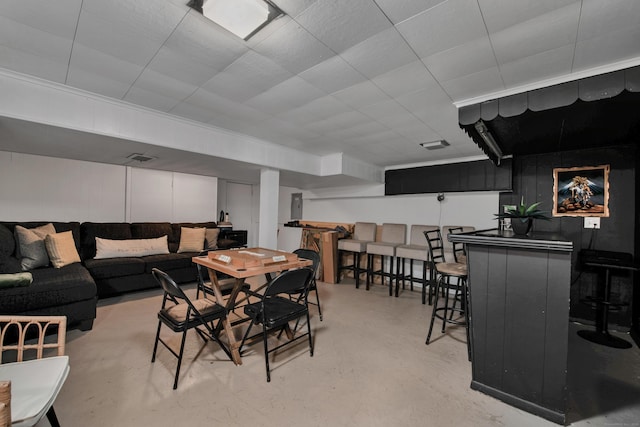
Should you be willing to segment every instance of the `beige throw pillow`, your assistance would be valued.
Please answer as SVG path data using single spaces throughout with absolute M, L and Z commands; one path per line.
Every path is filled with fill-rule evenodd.
M 135 239 L 117 240 L 105 239 L 96 237 L 96 255 L 94 259 L 116 258 L 123 257 L 136 257 L 160 254 L 168 254 L 168 239 L 166 235 L 161 237 L 153 239 Z
M 44 240 L 47 235 L 56 233 L 55 227 L 50 223 L 42 226 L 30 229 L 25 228 L 17 224 L 14 231 L 18 249 L 17 251 L 19 255 L 22 269 L 25 271 L 49 265 L 49 259 L 45 245 Z
M 210 250 L 215 250 L 219 247 L 217 245 L 218 243 L 218 239 L 220 231 L 220 229 L 218 228 L 207 228 L 205 232 L 205 249 Z
M 206 228 L 191 228 L 181 227 L 181 231 L 180 242 L 179 247 L 177 251 L 178 253 L 189 252 L 198 252 L 202 251 L 204 247 L 205 236 Z
M 76 248 L 73 236 L 72 231 L 63 232 L 54 234 L 50 234 L 45 237 L 45 244 L 49 258 L 54 268 L 60 268 L 71 264 L 80 262 L 80 258 Z

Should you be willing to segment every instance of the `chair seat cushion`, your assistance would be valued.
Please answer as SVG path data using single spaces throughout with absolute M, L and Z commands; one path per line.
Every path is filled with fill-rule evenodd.
M 89 259 L 84 262 L 86 267 L 95 279 L 104 279 L 125 276 L 131 276 L 145 273 L 145 261 L 141 258 L 133 257 L 131 258 L 118 258 L 96 259 Z
M 450 263 L 444 262 L 446 263 L 436 263 L 436 269 L 439 273 L 451 276 L 463 277 L 467 276 L 467 268 L 466 264 L 458 263 Z
M 280 297 L 274 297 L 264 300 L 264 309 L 265 313 L 262 312 L 262 301 L 244 306 L 244 313 L 259 323 L 263 323 L 268 328 L 272 328 L 281 326 L 304 315 L 308 311 L 305 305 Z
M 366 248 L 366 252 L 369 254 L 389 256 L 395 256 L 395 248 L 399 245 L 392 243 L 374 242 L 367 244 Z
M 152 269 L 156 268 L 163 271 L 168 271 L 193 267 L 192 258 L 193 257 L 198 255 L 198 253 L 175 253 L 152 255 L 142 257 L 142 259 L 145 263 L 145 272 L 151 273 Z
M 160 319 L 175 331 L 193 327 L 201 323 L 199 320 L 187 319 L 187 315 L 189 308 L 188 303 L 182 303 L 165 308 L 158 313 Z M 191 301 L 193 305 L 200 313 L 206 322 L 225 317 L 226 313 L 226 309 L 215 302 L 206 298 L 201 298 Z
M 360 253 L 366 251 L 367 244 L 372 242 L 368 241 L 351 239 L 342 239 L 338 241 L 338 249 L 341 250 Z
M 424 261 L 428 261 L 428 250 L 427 246 L 417 245 L 411 244 L 409 245 L 401 245 L 396 248 L 396 256 L 400 258 L 412 259 Z

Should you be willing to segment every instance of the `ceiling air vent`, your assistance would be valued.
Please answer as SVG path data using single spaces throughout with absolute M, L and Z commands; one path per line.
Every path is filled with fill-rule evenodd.
M 450 145 L 446 140 L 436 140 L 438 141 L 426 142 L 420 143 L 419 145 L 426 149 L 430 150 L 434 150 L 444 148 Z
M 134 153 L 126 157 L 129 159 L 141 162 L 144 162 L 155 159 L 155 157 L 147 156 L 142 154 L 136 153 Z

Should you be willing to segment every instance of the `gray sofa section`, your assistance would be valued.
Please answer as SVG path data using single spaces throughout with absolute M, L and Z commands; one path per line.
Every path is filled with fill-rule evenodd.
M 177 253 L 180 241 L 181 227 L 193 227 L 216 228 L 216 222 L 190 223 L 146 222 L 129 223 L 52 222 L 57 232 L 71 231 L 82 262 L 69 265 L 61 268 L 45 267 L 31 270 L 34 282 L 29 286 L 0 289 L 0 314 L 67 315 L 69 328 L 91 329 L 96 313 L 96 299 L 139 290 L 159 287 L 151 274 L 153 267 L 167 272 L 178 283 L 196 282 L 197 272 L 191 260 L 198 252 Z M 96 259 L 96 237 L 116 240 L 157 238 L 166 235 L 170 253 L 149 256 Z M 20 263 L 16 255 L 16 246 L 14 231 L 16 224 L 30 229 L 44 225 L 49 222 L 0 222 L 0 274 L 21 272 Z M 220 239 L 217 244 L 221 248 L 233 247 L 236 242 Z

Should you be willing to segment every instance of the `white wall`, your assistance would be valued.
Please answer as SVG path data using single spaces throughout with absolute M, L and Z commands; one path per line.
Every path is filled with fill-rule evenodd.
M 164 221 L 173 222 L 194 222 L 217 221 L 217 178 L 154 170 L 135 168 L 129 168 L 129 190 L 127 198 L 129 207 L 127 221 L 134 222 L 153 221 L 160 222 Z
M 444 201 L 438 202 L 436 194 L 385 196 L 369 188 L 361 190 L 361 195 L 348 196 L 344 189 L 327 190 L 312 192 L 303 192 L 303 219 L 311 221 L 343 222 L 352 223 L 359 221 L 382 223 L 400 223 L 407 224 L 407 234 L 411 224 L 440 225 L 469 225 L 480 229 L 497 227 L 493 214 L 497 213 L 499 192 L 446 193 Z M 302 190 L 284 187 L 281 190 L 279 223 L 289 222 L 291 193 Z
M 137 168 L 0 151 L 0 221 L 86 221 L 103 222 L 144 221 L 193 222 L 217 220 L 217 178 Z
M 126 172 L 124 167 L 118 166 L 0 151 L 0 221 L 92 221 L 99 222 L 124 220 L 125 210 L 125 199 L 124 195 Z

